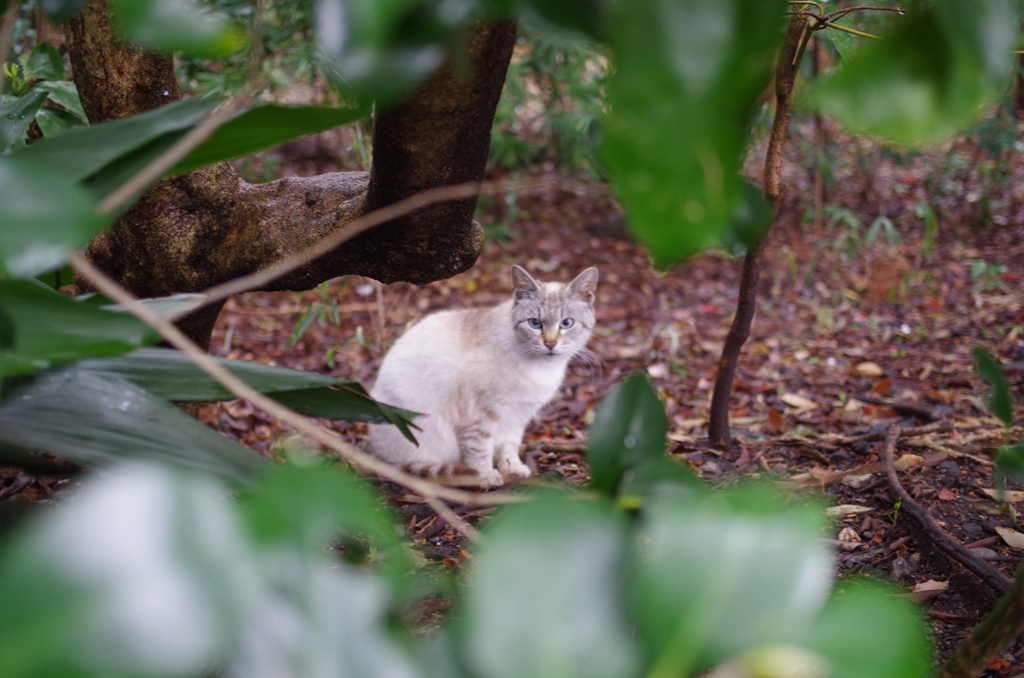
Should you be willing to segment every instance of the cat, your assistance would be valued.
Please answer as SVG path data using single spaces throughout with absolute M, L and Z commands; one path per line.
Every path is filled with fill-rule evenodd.
M 537 282 L 523 268 L 513 265 L 510 270 L 513 292 L 511 299 L 491 308 L 440 311 L 424 318 L 401 336 L 384 358 L 371 394 L 376 400 L 424 414 L 414 421 L 422 430 L 414 432 L 419 445 L 411 443 L 392 425 L 370 425 L 369 448 L 378 458 L 421 476 L 479 475 L 479 485 L 485 489 L 502 486 L 505 476 L 527 478 L 532 472 L 518 455 L 526 424 L 560 389 L 569 360 L 585 351 L 595 323 L 594 300 L 599 271 L 591 266 L 569 283 Z

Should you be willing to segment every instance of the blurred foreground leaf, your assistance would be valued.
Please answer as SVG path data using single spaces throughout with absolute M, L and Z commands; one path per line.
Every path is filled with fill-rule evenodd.
M 624 525 L 604 502 L 579 503 L 551 496 L 510 508 L 496 520 L 479 555 L 473 586 L 468 592 L 463 620 L 466 660 L 477 674 L 498 678 L 520 678 L 524 676 L 558 676 L 562 678 L 616 678 L 633 674 L 638 661 L 622 605 Z
M 312 134 L 357 121 L 369 114 L 370 108 L 339 108 L 308 106 L 297 107 L 269 104 L 242 111 L 216 130 L 212 136 L 183 159 L 167 174 L 171 175 L 183 173 L 219 162 L 238 158 L 271 148 L 307 134 Z
M 244 49 L 247 41 L 245 33 L 239 29 L 231 27 L 224 16 L 214 13 L 207 7 L 188 0 L 112 0 L 111 8 L 121 31 L 128 40 L 148 50 L 167 53 L 181 51 L 191 56 L 223 57 Z
M 71 507 L 45 517 L 9 546 L 0 565 L 0 593 L 6 608 L 19 613 L 0 615 L 0 649 L 4 654 L 2 676 L 190 676 L 211 674 L 267 678 L 286 676 L 357 676 L 369 678 L 415 678 L 417 674 L 387 631 L 388 597 L 385 585 L 370 572 L 331 565 L 323 552 L 251 541 L 225 486 L 208 477 L 155 465 L 133 463 L 112 468 L 101 478 L 91 478 Z M 330 508 L 309 504 L 301 517 L 317 522 Z
M 23 152 L 0 157 L 0 205 L 4 206 L 0 218 L 0 273 L 15 277 L 29 277 L 51 269 L 60 268 L 70 253 L 81 248 L 111 220 L 95 215 L 95 199 L 75 183 L 76 179 L 51 166 L 22 159 Z
M 590 431 L 587 458 L 592 478 L 591 487 L 606 494 L 614 494 L 625 472 L 635 470 L 664 456 L 668 423 L 663 406 L 643 373 L 638 372 L 611 389 L 601 402 Z
M 156 341 L 159 337 L 154 331 L 133 316 L 101 310 L 63 295 L 32 281 L 0 280 L 0 306 L 13 328 L 13 340 L 7 348 L 0 346 L 0 376 L 31 372 L 91 357 L 118 355 Z
M 642 529 L 646 543 L 643 556 L 636 567 L 634 592 L 640 632 L 649 646 L 656 675 L 685 675 L 699 666 L 712 665 L 766 643 L 800 643 L 813 626 L 825 602 L 832 575 L 832 557 L 813 529 L 817 518 L 806 512 L 778 512 L 778 497 L 765 497 L 762 488 L 747 488 L 730 499 L 711 495 L 697 499 L 657 498 L 648 503 Z
M 898 22 L 892 31 L 858 50 L 819 85 L 811 99 L 853 131 L 873 133 L 901 143 L 912 144 L 935 143 L 948 139 L 964 129 L 979 117 L 985 104 L 993 99 L 1004 82 L 1006 69 L 997 62 L 1008 62 L 1018 26 L 1014 19 L 1001 25 L 992 19 L 1005 14 L 1001 9 L 984 10 L 980 4 L 1005 5 L 1005 0 L 997 0 L 993 3 L 967 2 L 961 10 L 952 7 L 958 3 L 943 2 Z M 1005 47 L 1007 53 L 995 59 L 988 44 Z
M 832 675 L 850 678 L 923 678 L 930 674 L 927 669 L 929 657 L 928 642 L 923 630 L 919 612 L 911 602 L 900 596 L 898 591 L 866 582 L 841 582 L 840 590 L 831 598 L 807 638 L 807 646 L 826 656 Z
M 33 90 L 21 97 L 5 103 L 0 104 L 0 151 L 6 150 L 22 142 L 28 128 L 46 99 L 48 95 L 43 91 Z
M 749 121 L 757 98 L 768 84 L 775 52 L 782 39 L 785 3 L 778 0 L 703 0 L 685 3 L 665 3 L 654 0 L 637 0 L 616 5 L 610 23 L 616 58 L 609 90 L 610 113 L 604 131 L 603 157 L 625 207 L 632 230 L 662 268 L 717 243 L 733 219 L 740 182 L 740 159 L 746 147 Z
M 93 374 L 72 367 L 37 377 L 32 384 L 16 392 L 0 404 L 0 443 L 25 450 L 49 452 L 86 467 L 108 466 L 125 459 L 147 458 L 197 469 L 237 482 L 250 482 L 255 472 L 267 463 L 261 456 L 185 414 L 178 408 L 123 379 Z
M 217 362 L 258 391 L 266 393 L 283 404 L 304 414 L 321 418 L 376 423 L 394 423 L 407 432 L 414 414 L 373 400 L 358 382 L 339 379 L 314 373 L 244 361 L 215 358 Z M 123 378 L 162 398 L 172 401 L 189 401 L 200 402 L 236 399 L 235 395 L 197 366 L 183 353 L 172 349 L 148 348 L 110 359 L 82 361 L 75 368 L 93 374 Z

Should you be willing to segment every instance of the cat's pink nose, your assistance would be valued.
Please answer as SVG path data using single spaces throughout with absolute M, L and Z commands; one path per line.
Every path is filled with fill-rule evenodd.
M 557 342 L 557 340 L 545 340 L 543 343 L 547 348 L 552 349 L 556 346 Z

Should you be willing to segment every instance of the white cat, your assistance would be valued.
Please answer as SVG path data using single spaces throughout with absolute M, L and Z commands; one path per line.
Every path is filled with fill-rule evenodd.
M 414 421 L 423 430 L 414 432 L 420 445 L 413 445 L 392 425 L 370 425 L 371 452 L 383 460 L 420 475 L 433 476 L 466 474 L 466 467 L 479 474 L 482 488 L 502 486 L 504 476 L 527 477 L 532 473 L 518 455 L 524 429 L 536 412 L 554 396 L 563 380 L 568 362 L 585 348 L 595 321 L 593 304 L 598 277 L 597 268 L 588 268 L 570 283 L 536 282 L 522 267 L 510 267 L 514 298 L 491 308 L 444 311 L 429 315 L 405 333 L 386 355 L 370 395 L 382 402 L 425 414 Z

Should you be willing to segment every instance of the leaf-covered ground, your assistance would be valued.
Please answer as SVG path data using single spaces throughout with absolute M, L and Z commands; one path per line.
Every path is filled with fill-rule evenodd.
M 527 434 L 528 458 L 543 477 L 580 484 L 588 477 L 580 445 L 597 402 L 610 386 L 632 371 L 645 370 L 661 394 L 671 422 L 669 449 L 712 483 L 730 483 L 743 476 L 769 476 L 794 489 L 824 494 L 828 503 L 851 513 L 834 518 L 832 538 L 842 541 L 837 571 L 894 579 L 905 585 L 933 626 L 938 655 L 943 657 L 992 606 L 995 595 L 974 575 L 946 557 L 894 501 L 878 462 L 882 442 L 869 436 L 892 425 L 915 426 L 937 421 L 935 430 L 902 439 L 897 450 L 903 484 L 957 540 L 1010 577 L 1024 550 L 1011 547 L 1019 506 L 992 498 L 992 451 L 1000 443 L 1020 441 L 1024 430 L 1004 431 L 983 405 L 984 385 L 975 372 L 971 350 L 980 345 L 1010 365 L 1009 378 L 1019 402 L 1024 402 L 1024 237 L 1012 160 L 1007 170 L 970 145 L 953 146 L 906 161 L 866 143 L 841 140 L 826 174 L 827 208 L 815 225 L 814 172 L 803 170 L 798 142 L 786 177 L 789 201 L 769 240 L 756 317 L 734 387 L 732 418 L 738 450 L 726 456 L 706 446 L 706 419 L 718 357 L 735 308 L 740 260 L 722 252 L 709 252 L 666 272 L 654 271 L 641 248 L 630 241 L 620 212 L 602 185 L 553 187 L 513 198 L 513 209 L 494 210 L 506 200 L 485 201 L 478 216 L 490 234 L 486 251 L 473 269 L 452 279 L 421 287 L 405 284 L 383 286 L 360 277 L 334 281 L 326 287 L 339 312 L 336 323 L 325 300 L 313 293 L 247 294 L 229 301 L 214 333 L 213 354 L 319 371 L 370 384 L 386 348 L 411 322 L 434 310 L 495 304 L 509 295 L 508 266 L 519 263 L 541 278 L 567 280 L 589 265 L 599 267 L 598 328 L 590 345 L 602 362 L 573 365 L 559 397 L 543 410 Z M 264 453 L 291 433 L 260 413 L 237 402 L 204 407 L 203 420 Z M 410 536 L 424 545 L 426 555 L 448 567 L 460 568 L 464 554 L 456 535 L 428 509 L 405 500 L 403 513 Z M 285 344 L 306 311 L 325 310 L 292 347 Z M 1024 663 L 1024 652 L 1007 654 L 993 675 L 1008 675 Z M 362 425 L 336 425 L 352 441 L 366 435 Z M 467 515 L 485 521 L 487 510 Z M 814 135 L 810 124 L 796 134 Z
M 528 459 L 542 479 L 579 484 L 588 480 L 582 445 L 597 401 L 630 371 L 645 370 L 661 394 L 670 420 L 669 451 L 710 483 L 726 485 L 749 475 L 774 478 L 795 492 L 813 492 L 848 514 L 832 518 L 838 572 L 898 580 L 919 603 L 935 632 L 937 655 L 943 658 L 992 606 L 996 596 L 976 576 L 943 554 L 892 497 L 879 463 L 879 432 L 893 424 L 911 427 L 933 422 L 934 429 L 901 439 L 897 452 L 902 484 L 952 536 L 1009 577 L 1024 553 L 1017 524 L 1018 494 L 1007 504 L 992 497 L 992 452 L 1000 443 L 1021 441 L 1024 429 L 1004 431 L 983 405 L 985 386 L 975 372 L 971 349 L 982 346 L 1005 363 L 1018 403 L 1024 403 L 1024 220 L 1024 173 L 1013 154 L 991 155 L 966 142 L 909 158 L 833 134 L 820 183 L 826 186 L 821 217 L 816 219 L 813 163 L 815 128 L 809 123 L 795 127 L 786 174 L 787 204 L 769 240 L 756 317 L 734 386 L 731 417 L 738 449 L 723 455 L 706 446 L 706 418 L 720 350 L 735 308 L 741 259 L 710 251 L 667 272 L 656 272 L 628 234 L 621 213 L 603 185 L 557 183 L 541 191 L 483 201 L 478 217 L 489 233 L 486 251 L 470 272 L 422 287 L 406 284 L 385 286 L 357 277 L 333 281 L 325 287 L 339 314 L 317 293 L 245 294 L 229 300 L 214 332 L 212 354 L 317 371 L 370 384 L 386 349 L 408 324 L 434 310 L 495 304 L 509 295 L 508 267 L 518 263 L 542 279 L 567 280 L 589 265 L 599 267 L 598 328 L 590 345 L 601 364 L 573 364 L 559 397 L 541 412 L 526 438 Z M 408 535 L 422 546 L 428 567 L 457 571 L 469 562 L 459 537 L 426 506 L 395 490 Z M 286 443 L 294 433 L 243 402 L 203 405 L 201 419 L 265 455 Z M 336 133 L 282 148 L 280 173 L 308 174 L 333 169 Z M 47 501 L 67 480 L 37 479 L 0 469 L 0 500 Z M 1016 647 L 992 668 L 993 675 L 1012 676 L 1024 666 L 1024 651 Z M 310 309 L 317 317 L 293 346 L 287 339 Z M 364 425 L 331 424 L 352 442 L 365 436 Z M 483 526 L 490 509 L 456 509 Z M 423 621 L 443 611 L 444 600 L 424 607 Z M 753 152 L 748 166 L 755 176 L 761 159 Z

